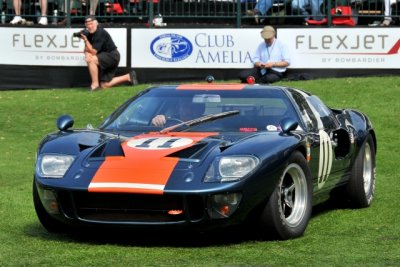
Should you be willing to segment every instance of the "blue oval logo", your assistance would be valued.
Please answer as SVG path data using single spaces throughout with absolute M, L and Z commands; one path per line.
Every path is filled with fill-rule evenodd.
M 181 61 L 185 59 L 190 56 L 193 50 L 193 46 L 189 40 L 185 37 L 177 34 L 167 33 L 169 34 L 164 34 L 159 36 L 152 41 L 150 49 L 153 55 L 160 60 L 168 62 L 176 62 Z

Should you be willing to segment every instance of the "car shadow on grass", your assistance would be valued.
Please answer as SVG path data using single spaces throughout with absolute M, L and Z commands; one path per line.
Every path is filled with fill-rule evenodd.
M 248 229 L 244 226 L 229 227 L 225 228 L 205 231 L 203 232 L 190 229 L 131 229 L 127 228 L 123 229 L 106 229 L 102 228 L 78 229 L 73 230 L 66 233 L 50 233 L 38 222 L 25 226 L 25 234 L 33 237 L 46 240 L 84 243 L 91 244 L 113 244 L 123 246 L 169 247 L 202 247 L 237 244 L 253 241 L 262 241 L 269 240 L 254 229 Z M 273 241 L 273 238 L 268 239 Z

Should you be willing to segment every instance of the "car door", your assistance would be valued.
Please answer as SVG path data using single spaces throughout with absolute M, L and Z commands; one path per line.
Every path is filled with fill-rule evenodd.
M 350 142 L 341 141 L 341 150 L 337 149 L 339 136 L 341 140 L 349 140 L 351 139 L 347 132 L 341 129 L 339 123 L 331 110 L 316 96 L 310 95 L 301 91 L 293 90 L 292 94 L 297 105 L 306 130 L 310 146 L 310 167 L 316 181 L 315 185 L 317 189 L 328 189 L 336 185 L 342 179 L 344 172 L 348 170 L 349 159 L 348 154 L 350 150 Z

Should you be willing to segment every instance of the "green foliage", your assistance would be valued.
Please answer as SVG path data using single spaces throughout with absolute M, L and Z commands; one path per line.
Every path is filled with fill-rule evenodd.
M 400 177 L 397 167 L 400 151 L 399 131 L 400 107 L 400 77 L 371 77 L 362 78 L 327 79 L 280 83 L 285 85 L 301 88 L 316 94 L 331 107 L 360 109 L 370 117 L 376 130 L 378 142 L 376 198 L 370 208 L 353 210 L 332 204 L 316 208 L 305 235 L 299 239 L 286 241 L 266 241 L 259 238 L 256 233 L 245 233 L 235 229 L 203 234 L 187 234 L 177 230 L 171 233 L 130 233 L 105 235 L 105 233 L 64 235 L 48 233 L 39 223 L 33 208 L 31 190 L 36 148 L 41 139 L 49 132 L 56 130 L 55 121 L 60 114 L 71 114 L 75 120 L 75 127 L 85 127 L 88 122 L 97 125 L 112 111 L 129 97 L 142 90 L 146 86 L 123 87 L 92 93 L 82 89 L 0 91 L 0 266 L 170 266 L 400 266 L 400 227 L 398 182 Z

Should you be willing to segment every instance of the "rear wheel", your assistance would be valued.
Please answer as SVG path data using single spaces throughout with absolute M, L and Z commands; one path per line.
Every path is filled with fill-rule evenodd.
M 290 158 L 288 164 L 279 180 L 278 184 L 271 196 L 262 214 L 262 223 L 268 233 L 272 233 L 279 238 L 284 240 L 301 236 L 304 232 L 308 224 L 312 209 L 312 189 L 311 174 L 304 156 L 299 152 L 295 152 Z
M 347 192 L 350 199 L 355 206 L 359 208 L 364 208 L 370 206 L 374 196 L 375 190 L 375 173 L 376 169 L 375 156 L 375 148 L 373 140 L 371 135 L 369 135 L 360 150 L 354 163 L 352 170 L 350 179 L 347 185 Z

